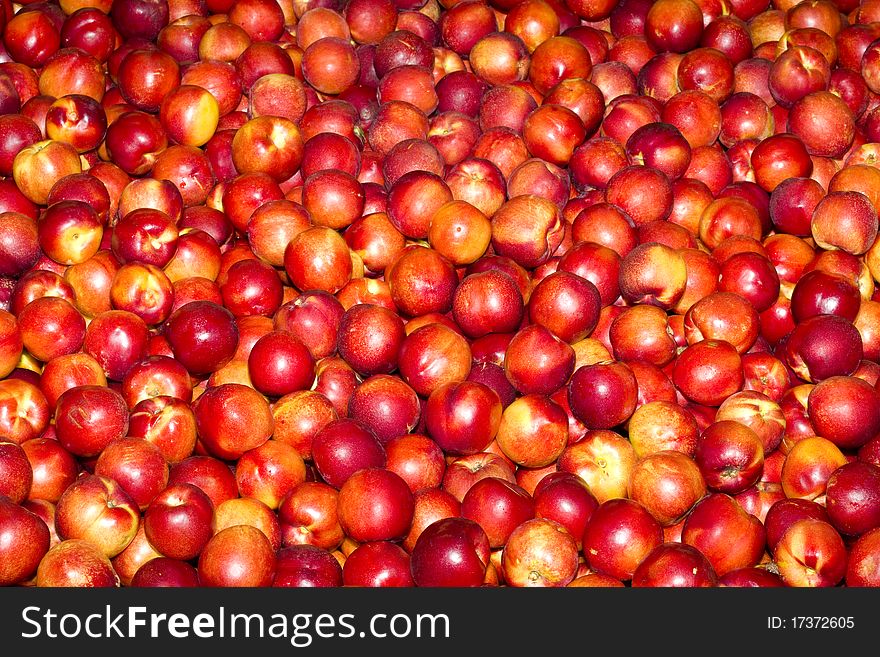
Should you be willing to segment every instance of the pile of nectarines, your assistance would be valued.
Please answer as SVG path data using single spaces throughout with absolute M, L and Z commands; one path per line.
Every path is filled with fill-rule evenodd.
M 880 0 L 21 0 L 0 0 L 0 586 L 878 586 L 880 574 Z

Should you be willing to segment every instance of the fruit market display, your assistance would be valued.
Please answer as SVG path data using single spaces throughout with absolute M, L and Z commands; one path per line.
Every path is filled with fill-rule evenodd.
M 304 586 L 863 587 L 880 583 L 880 0 L 51 0 L 19 3 L 1 0 L 0 66 L 0 586 Z

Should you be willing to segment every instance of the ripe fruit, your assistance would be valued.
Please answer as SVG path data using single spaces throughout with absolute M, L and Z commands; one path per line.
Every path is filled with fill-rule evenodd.
M 681 586 L 876 585 L 880 441 L 880 172 L 880 12 L 877 1 L 621 0 L 278 0 L 67 0 L 22 2 L 0 11 L 0 583 L 10 585 L 203 586 Z

